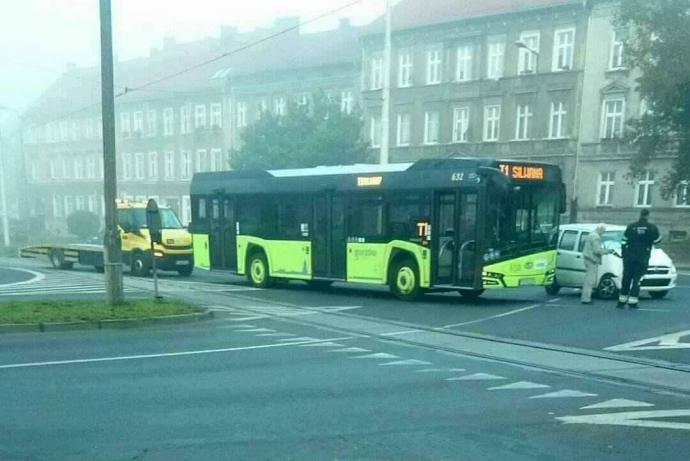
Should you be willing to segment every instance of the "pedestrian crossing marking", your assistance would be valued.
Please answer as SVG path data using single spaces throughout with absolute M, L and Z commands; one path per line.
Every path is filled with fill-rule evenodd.
M 507 378 L 497 375 L 482 373 L 477 373 L 473 374 L 459 377 L 446 378 L 447 381 L 465 381 L 486 380 L 502 380 Z
M 432 363 L 430 362 L 413 359 L 408 359 L 406 360 L 402 360 L 384 363 L 381 363 L 380 366 L 404 366 L 425 365 L 429 365 Z
M 427 369 L 417 370 L 414 372 L 419 373 L 423 373 L 442 372 L 463 372 L 467 370 L 460 368 L 425 368 Z
M 497 386 L 489 388 L 488 390 L 511 390 L 530 389 L 549 388 L 550 386 L 543 384 L 535 383 L 527 381 L 521 381 L 501 386 Z
M 392 354 L 384 353 L 372 353 L 374 354 L 370 354 L 361 356 L 354 357 L 352 358 L 361 359 L 387 359 L 400 358 L 397 356 Z
M 590 397 L 594 397 L 599 396 L 596 394 L 588 393 L 575 390 L 570 390 L 566 389 L 566 390 L 557 391 L 545 394 L 534 396 L 528 397 L 531 399 L 556 398 L 571 398 Z
M 360 353 L 371 352 L 370 350 L 362 348 L 354 347 L 349 347 L 347 348 L 334 350 L 328 351 L 331 352 L 354 353 Z
M 655 405 L 649 403 L 638 401 L 623 399 L 612 399 L 603 402 L 587 406 L 580 408 L 581 410 L 592 409 L 615 408 L 645 407 L 651 407 Z

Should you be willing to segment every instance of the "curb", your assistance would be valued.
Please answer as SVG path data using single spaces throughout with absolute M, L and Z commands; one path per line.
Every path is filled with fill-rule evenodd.
M 0 324 L 0 334 L 30 333 L 57 332 L 95 330 L 110 330 L 140 328 L 156 326 L 175 325 L 191 323 L 213 319 L 215 315 L 213 311 L 207 309 L 199 313 L 137 319 L 120 319 L 106 320 L 94 322 L 63 322 L 32 324 Z

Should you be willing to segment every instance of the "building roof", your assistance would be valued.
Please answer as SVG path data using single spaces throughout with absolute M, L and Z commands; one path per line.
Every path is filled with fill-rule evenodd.
M 583 4 L 585 0 L 400 0 L 402 1 L 392 9 L 392 26 L 394 30 L 408 29 L 480 17 L 503 14 L 521 11 L 567 5 Z M 385 29 L 385 18 L 381 16 L 365 29 L 365 34 L 374 34 L 383 33 Z

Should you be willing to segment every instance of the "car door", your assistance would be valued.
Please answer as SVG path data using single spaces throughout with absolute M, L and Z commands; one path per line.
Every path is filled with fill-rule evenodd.
M 577 245 L 580 232 L 576 230 L 564 230 L 560 237 L 557 252 L 557 258 L 556 279 L 558 284 L 562 286 L 578 286 L 577 283 L 578 278 L 576 274 L 580 269 L 584 272 L 584 266 L 582 262 L 582 255 L 577 253 Z
M 584 261 L 583 253 L 585 242 L 590 232 L 586 231 L 581 231 L 578 242 L 577 251 L 575 257 L 575 269 L 572 273 L 573 279 L 573 286 L 580 287 L 584 285 L 584 280 L 586 271 Z

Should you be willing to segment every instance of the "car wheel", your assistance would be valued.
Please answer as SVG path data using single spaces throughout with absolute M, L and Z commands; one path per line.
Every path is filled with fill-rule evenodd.
M 599 284 L 597 288 L 597 296 L 604 300 L 615 300 L 618 296 L 618 289 L 615 283 L 614 278 L 611 274 L 605 274 L 601 279 Z
M 421 291 L 419 283 L 419 272 L 416 264 L 411 258 L 406 258 L 398 263 L 395 267 L 392 273 L 392 278 L 390 284 L 391 291 L 400 299 L 404 301 L 413 301 L 419 297 Z
M 150 270 L 150 266 L 144 254 L 140 252 L 137 253 L 132 256 L 131 270 L 132 274 L 138 277 L 145 277 L 149 275 Z
M 269 274 L 269 266 L 265 254 L 261 251 L 255 251 L 250 257 L 248 267 L 249 265 L 248 277 L 250 282 L 257 288 L 265 288 L 271 285 L 271 278 Z
M 479 290 L 458 290 L 460 295 L 464 298 L 471 300 L 474 300 L 478 298 L 483 294 L 485 290 L 481 289 L 477 289 Z
M 667 295 L 669 291 L 668 290 L 665 290 L 661 291 L 652 291 L 648 292 L 650 296 L 654 299 L 659 299 L 663 298 Z

